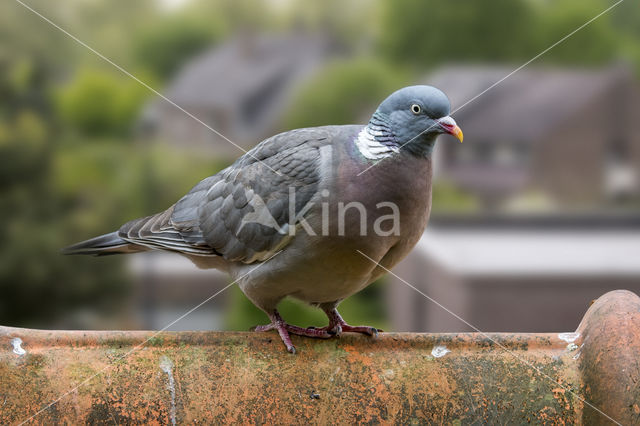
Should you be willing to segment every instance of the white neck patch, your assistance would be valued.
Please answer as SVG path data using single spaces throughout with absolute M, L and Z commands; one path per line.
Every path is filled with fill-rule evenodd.
M 379 142 L 374 137 L 383 135 L 378 131 L 370 129 L 369 126 L 365 126 L 363 130 L 359 134 L 355 141 L 355 143 L 358 149 L 363 156 L 368 159 L 377 160 L 387 157 L 398 152 L 398 147 L 385 145 Z

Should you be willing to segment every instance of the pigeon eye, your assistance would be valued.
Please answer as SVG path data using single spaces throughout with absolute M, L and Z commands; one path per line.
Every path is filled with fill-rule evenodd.
M 411 106 L 411 110 L 415 115 L 420 114 L 421 110 L 421 107 L 417 104 L 412 104 Z

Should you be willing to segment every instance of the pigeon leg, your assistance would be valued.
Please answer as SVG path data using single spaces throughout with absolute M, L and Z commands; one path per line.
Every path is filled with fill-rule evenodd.
M 269 314 L 268 315 L 271 320 L 271 323 L 267 325 L 263 325 L 255 327 L 255 331 L 268 331 L 273 329 L 277 330 L 282 340 L 286 347 L 288 352 L 295 354 L 296 351 L 289 334 L 286 328 L 286 324 L 278 312 L 274 309 L 273 313 Z
M 288 324 L 284 321 L 278 312 L 275 310 L 269 316 L 272 322 L 269 324 L 255 327 L 254 331 L 261 331 L 277 330 L 283 342 L 290 353 L 295 353 L 296 351 L 292 343 L 289 333 L 307 337 L 322 338 L 331 338 L 334 334 L 322 329 L 308 328 L 304 328 Z
M 379 331 L 377 328 L 368 326 L 352 326 L 346 323 L 335 307 L 323 309 L 329 319 L 329 325 L 325 329 L 339 336 L 343 332 L 353 332 L 366 334 L 370 336 L 377 336 Z

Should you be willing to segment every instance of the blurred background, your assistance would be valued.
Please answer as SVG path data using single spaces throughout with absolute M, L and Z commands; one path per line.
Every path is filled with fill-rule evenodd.
M 485 331 L 561 331 L 574 330 L 591 300 L 611 289 L 626 288 L 640 293 L 640 8 L 630 0 L 618 6 L 482 96 L 466 103 L 524 63 L 614 3 L 606 0 L 423 0 L 334 0 L 315 2 L 284 0 L 59 0 L 24 0 L 30 6 L 246 149 L 278 131 L 307 126 L 365 122 L 380 101 L 396 89 L 411 84 L 433 84 L 448 93 L 466 140 L 463 145 L 441 141 L 438 146 L 432 220 L 417 248 L 396 270 L 399 275 L 472 324 Z M 94 258 L 61 256 L 61 247 L 112 230 L 131 219 L 167 208 L 201 179 L 221 170 L 242 152 L 15 1 L 5 1 L 0 6 L 0 324 L 36 328 L 125 329 L 162 328 L 228 283 L 227 277 L 215 271 L 200 271 L 178 255 L 158 254 Z M 389 276 L 341 304 L 346 321 L 397 331 L 469 331 L 468 326 Z M 243 330 L 268 320 L 234 286 L 170 328 Z M 324 314 L 293 301 L 285 301 L 281 312 L 286 319 L 298 325 L 324 325 Z

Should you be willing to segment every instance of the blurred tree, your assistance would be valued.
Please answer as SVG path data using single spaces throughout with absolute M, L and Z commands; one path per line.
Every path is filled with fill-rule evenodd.
M 158 0 L 66 0 L 62 2 L 46 2 L 44 7 L 37 9 L 51 19 L 111 60 L 129 70 L 136 65 L 136 61 L 134 49 L 134 38 L 140 27 L 159 20 L 163 14 Z M 104 60 L 89 52 L 84 48 L 76 45 L 67 38 L 63 43 L 73 47 L 74 59 L 73 65 L 82 65 L 90 67 L 105 66 Z M 41 30 L 35 33 L 39 34 L 46 34 L 58 31 L 41 21 L 38 25 Z
M 64 66 L 70 57 L 66 37 L 57 31 L 43 37 L 41 32 L 24 29 L 42 25 L 42 20 L 16 3 L 1 3 L 0 8 L 0 38 L 2 45 L 0 52 L 0 224 L 0 295 L 0 324 L 24 326 L 53 326 L 60 319 L 81 308 L 91 306 L 93 311 L 113 309 L 122 299 L 127 284 L 118 260 L 114 259 L 98 264 L 89 259 L 74 259 L 62 256 L 59 251 L 63 244 L 74 238 L 75 225 L 65 216 L 65 198 L 61 197 L 52 177 L 52 172 L 60 127 L 50 101 L 50 94 L 55 81 L 64 74 Z M 38 9 L 46 3 L 37 0 L 29 3 Z
M 486 0 L 481 2 L 470 0 L 439 1 L 433 0 L 381 0 L 382 31 L 379 36 L 379 44 L 384 55 L 391 60 L 422 66 L 433 67 L 443 62 L 454 61 L 510 62 L 527 60 L 544 50 L 606 9 L 612 3 L 601 0 L 562 0 L 553 2 L 522 0 Z M 636 60 L 640 57 L 637 39 L 637 7 L 623 5 L 600 17 L 545 54 L 539 61 L 572 65 L 594 65 L 603 64 L 625 53 Z
M 572 65 L 593 65 L 604 64 L 617 57 L 620 52 L 619 46 L 620 38 L 611 24 L 612 14 L 604 14 L 545 54 L 544 61 Z M 540 31 L 540 50 L 550 46 L 590 20 L 612 4 L 599 0 L 586 0 L 578 2 L 571 0 L 558 0 L 542 8 L 540 21 L 544 27 L 544 31 Z
M 381 100 L 400 87 L 407 85 L 411 80 L 407 73 L 400 71 L 400 67 L 387 65 L 380 61 L 372 58 L 335 63 L 330 65 L 302 89 L 285 117 L 285 128 L 296 128 L 334 124 L 349 124 L 356 123 L 369 118 L 375 108 Z
M 399 61 L 421 66 L 433 67 L 444 61 L 508 61 L 529 56 L 533 53 L 536 27 L 535 17 L 528 1 L 520 0 L 486 0 L 482 1 L 468 0 L 440 1 L 432 0 L 383 0 L 381 6 L 382 31 L 379 37 L 379 43 L 385 56 L 395 62 Z
M 611 11 L 611 23 L 613 27 L 617 29 L 622 33 L 635 38 L 636 43 L 640 38 L 640 9 L 635 2 L 624 2 Z M 601 2 L 604 10 L 604 7 L 608 6 L 608 3 Z
M 133 49 L 136 60 L 142 68 L 151 72 L 159 78 L 165 80 L 173 74 L 187 60 L 214 43 L 220 36 L 222 31 L 221 24 L 215 20 L 206 20 L 193 18 L 184 14 L 170 16 L 156 21 L 140 30 L 139 34 L 133 39 Z
M 370 49 L 375 35 L 376 27 L 370 23 L 375 22 L 375 16 L 377 12 L 377 2 L 366 0 L 351 0 L 346 2 L 342 0 L 325 0 L 321 2 L 290 2 L 284 14 L 285 20 L 284 26 L 293 31 L 313 32 L 331 41 L 334 48 L 348 52 Z
M 58 252 L 68 233 L 73 233 L 73 224 L 66 221 L 63 215 L 63 201 L 59 198 L 51 177 L 54 127 L 46 111 L 46 101 L 37 97 L 25 97 L 19 84 L 16 89 L 11 80 L 0 79 L 0 92 L 4 94 L 3 101 L 13 106 L 0 115 L 0 221 L 3 225 L 0 229 L 0 239 L 4 243 L 0 247 L 0 323 L 8 325 L 42 325 L 68 314 L 70 310 L 89 305 L 95 310 L 112 308 L 126 288 L 126 282 L 115 262 L 90 263 L 88 259 L 73 259 L 64 257 Z M 34 71 L 28 81 L 31 88 L 39 88 L 39 93 L 46 93 L 46 86 L 50 82 L 40 72 Z M 30 63 L 33 70 L 38 70 L 40 66 L 37 59 Z
M 144 100 L 150 96 L 151 92 L 137 82 L 126 76 L 116 74 L 117 71 L 107 71 L 85 69 L 80 71 L 70 83 L 59 91 L 57 99 L 59 104 L 58 108 L 63 120 L 73 128 L 86 135 L 94 136 L 99 135 L 111 135 L 122 134 L 131 129 Z
M 278 29 L 279 23 L 276 17 L 277 6 L 274 1 L 266 0 L 192 0 L 184 6 L 184 13 L 198 16 L 207 20 L 207 22 L 216 22 L 220 24 L 225 34 L 230 34 L 244 32 L 251 32 L 258 33 L 270 30 Z

